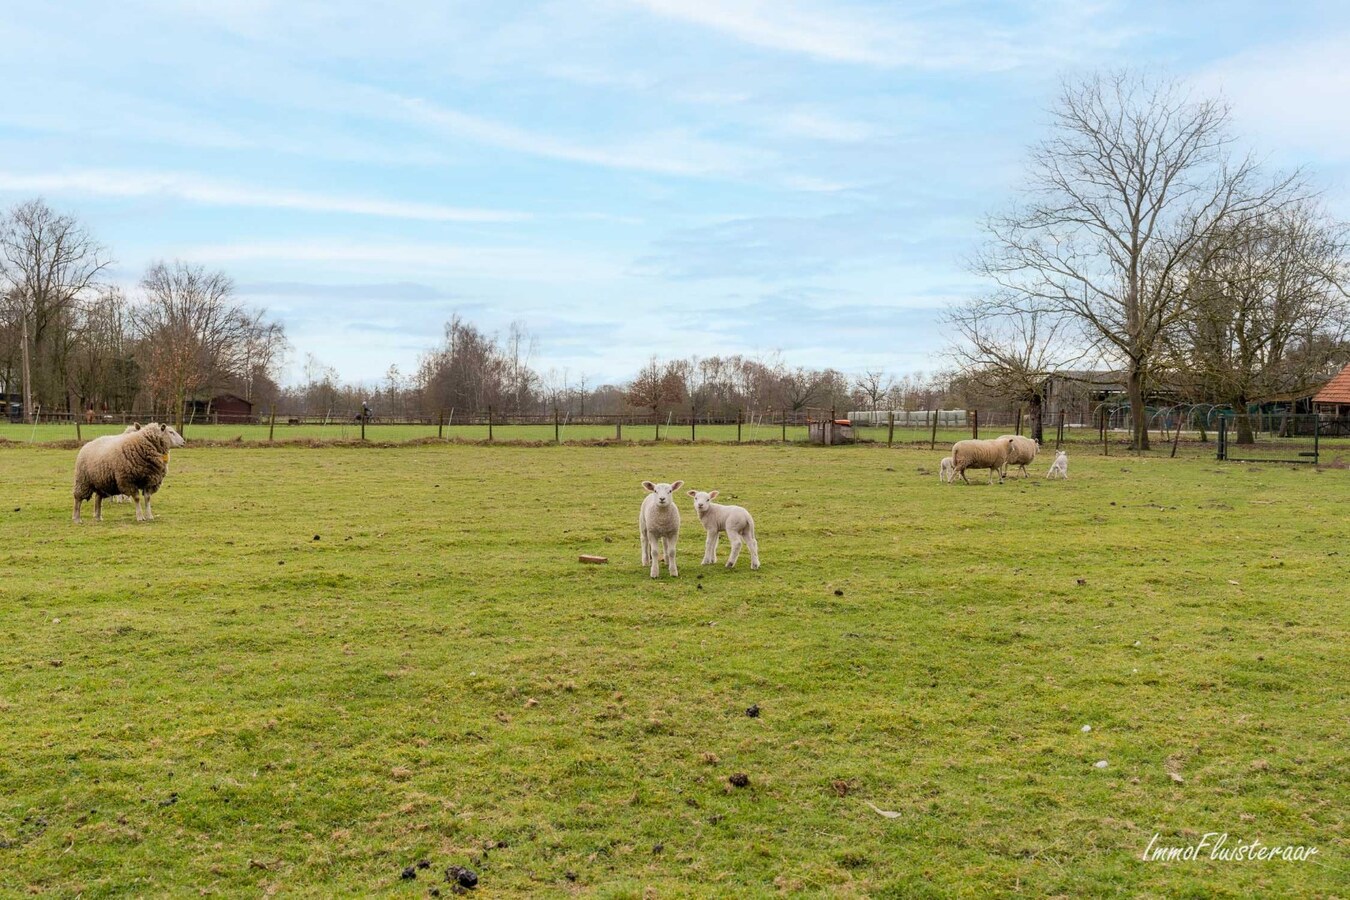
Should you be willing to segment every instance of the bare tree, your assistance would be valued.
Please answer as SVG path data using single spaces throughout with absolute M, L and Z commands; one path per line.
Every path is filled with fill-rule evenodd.
M 1232 226 L 1289 194 L 1295 178 L 1260 187 L 1253 159 L 1232 157 L 1228 107 L 1214 99 L 1194 99 L 1176 84 L 1122 72 L 1065 84 L 1052 112 L 1053 134 L 1033 150 L 1025 202 L 987 222 L 991 243 L 977 266 L 1014 298 L 1024 299 L 1031 308 L 1071 315 L 1125 369 L 1135 449 L 1147 449 L 1145 392 L 1162 336 L 1185 314 L 1187 297 L 1178 269 L 1209 246 L 1214 230 Z
M 651 409 L 654 415 L 658 415 L 662 409 L 680 403 L 684 398 L 684 384 L 679 365 L 675 363 L 661 363 L 653 356 L 640 370 L 625 392 L 625 400 L 632 406 Z
M 825 383 L 825 373 L 811 370 L 799 366 L 794 369 L 781 369 L 778 379 L 778 387 L 784 407 L 794 413 L 798 413 L 810 405 L 817 397 Z
M 1298 395 L 1318 385 L 1343 358 L 1350 321 L 1350 307 L 1345 290 L 1347 271 L 1347 233 L 1345 227 L 1328 219 L 1316 206 L 1304 203 L 1277 210 L 1216 233 L 1217 249 L 1206 252 L 1188 274 L 1192 302 L 1172 338 L 1175 359 L 1201 384 L 1208 395 L 1226 400 L 1234 408 L 1238 444 L 1255 442 L 1248 403 L 1275 395 Z
M 1044 410 L 1050 376 L 1079 362 L 1085 354 L 1075 319 L 1052 308 L 1038 308 L 1024 297 L 1012 293 L 972 299 L 947 309 L 943 319 L 957 338 L 947 352 L 971 382 L 997 396 L 1028 403 L 1033 439 L 1042 442 Z
M 154 397 L 167 404 L 168 412 L 182 431 L 186 402 L 199 392 L 218 385 L 228 378 L 239 374 L 251 319 L 233 299 L 233 283 L 224 273 L 178 261 L 171 267 L 162 262 L 151 265 L 140 283 L 145 297 L 133 310 L 137 333 L 141 336 L 146 385 Z
M 70 403 L 67 363 L 78 306 L 95 287 L 97 279 L 110 263 L 105 250 L 74 217 L 57 214 L 39 198 L 14 207 L 0 226 L 0 267 L 7 282 L 10 305 L 20 322 L 22 348 L 25 415 L 33 415 L 33 401 L 49 406 Z
M 881 400 L 889 394 L 895 383 L 893 379 L 882 370 L 876 370 L 868 369 L 863 375 L 855 377 L 855 387 L 866 400 L 871 411 L 875 412 L 878 408 Z

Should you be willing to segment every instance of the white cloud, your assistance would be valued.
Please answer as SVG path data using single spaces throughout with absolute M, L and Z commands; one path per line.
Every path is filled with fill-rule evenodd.
M 386 242 L 355 240 L 303 239 L 231 243 L 180 247 L 172 254 L 196 262 L 218 264 L 258 263 L 287 264 L 323 263 L 327 266 L 352 271 L 398 272 L 402 278 L 412 273 L 522 281 L 563 282 L 589 281 L 613 278 L 622 272 L 624 264 L 599 256 L 588 256 L 560 248 L 474 246 L 431 242 Z
M 24 193 L 70 194 L 115 197 L 172 197 L 194 203 L 215 206 L 284 209 L 413 220 L 485 223 L 519 221 L 530 217 L 526 214 L 508 211 L 453 207 L 436 204 L 321 194 L 285 189 L 255 187 L 176 173 L 152 173 L 110 170 L 81 170 L 71 172 L 40 174 L 0 173 L 0 190 Z
M 874 135 L 875 128 L 869 123 L 840 118 L 827 113 L 805 110 L 795 110 L 778 118 L 774 124 L 778 131 L 788 135 L 838 143 L 857 143 L 865 141 Z
M 681 176 L 735 175 L 764 162 L 766 153 L 700 138 L 682 129 L 670 129 L 629 139 L 609 147 L 590 146 L 440 106 L 418 98 L 391 97 L 406 120 L 503 149 L 543 157 L 606 167 Z

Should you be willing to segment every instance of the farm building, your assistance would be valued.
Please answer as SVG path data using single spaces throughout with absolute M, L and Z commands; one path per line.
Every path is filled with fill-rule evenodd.
M 850 420 L 846 419 L 826 419 L 822 420 L 808 420 L 808 436 L 811 443 L 830 445 L 853 443 L 855 439 L 854 429 Z
M 1350 418 L 1350 364 L 1348 364 L 1321 389 L 1312 399 L 1314 410 L 1325 418 L 1340 419 Z
M 253 405 L 250 401 L 229 393 L 223 393 L 207 398 L 193 398 L 184 402 L 184 417 L 185 421 L 233 424 L 250 423 L 254 421 Z

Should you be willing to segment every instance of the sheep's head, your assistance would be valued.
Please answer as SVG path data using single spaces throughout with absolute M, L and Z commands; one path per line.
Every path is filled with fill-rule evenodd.
M 715 490 L 708 492 L 704 492 L 691 490 L 686 493 L 694 499 L 694 505 L 697 512 L 701 515 L 705 513 L 710 509 L 712 502 L 718 495 L 719 491 Z
M 656 483 L 645 481 L 641 484 L 647 491 L 655 495 L 656 504 L 661 507 L 673 505 L 673 493 L 683 485 L 684 481 L 677 481 L 673 483 Z
M 1066 451 L 1061 450 L 1057 452 L 1055 460 L 1056 462 L 1063 461 L 1067 461 L 1067 455 Z
M 166 436 L 168 440 L 168 447 L 175 448 L 184 446 L 186 442 L 179 432 L 171 426 L 164 426 Z

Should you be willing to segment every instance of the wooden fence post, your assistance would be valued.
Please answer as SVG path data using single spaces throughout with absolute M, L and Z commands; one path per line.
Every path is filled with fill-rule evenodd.
M 786 409 L 780 410 L 781 430 L 781 438 L 783 443 L 787 443 L 787 437 L 786 433 L 787 425 Z
M 493 412 L 492 407 L 490 404 L 487 411 L 488 439 L 489 442 L 493 440 Z
M 555 444 L 560 444 L 560 424 L 558 408 L 555 406 L 554 414 L 555 434 Z
M 940 409 L 933 409 L 933 415 L 932 428 L 930 438 L 930 450 L 935 449 L 936 439 L 939 421 Z
M 737 442 L 740 443 L 742 439 L 742 423 L 743 411 L 738 408 L 737 421 Z
M 1104 455 L 1109 455 L 1109 444 L 1107 434 L 1107 409 L 1104 404 L 1101 409 L 1101 418 L 1100 429 Z
M 895 419 L 894 411 L 888 411 L 888 448 L 892 447 L 893 442 Z
M 691 442 L 696 442 L 696 419 L 697 417 L 695 413 L 694 415 L 691 415 L 691 420 L 690 424 L 691 430 Z
M 275 421 L 275 404 L 271 405 L 269 417 L 269 435 L 268 439 L 269 443 L 273 442 Z
M 973 414 L 972 419 L 972 439 L 978 439 L 979 435 L 979 416 L 978 409 L 972 411 Z
M 622 417 L 620 416 L 616 421 L 616 441 L 622 440 Z
M 368 418 L 363 409 L 361 416 L 361 441 L 366 442 L 366 420 Z
M 1019 404 L 1017 410 L 1015 434 L 1021 437 L 1022 433 L 1023 409 Z
M 77 436 L 77 442 L 82 442 L 81 427 L 78 414 L 74 418 Z
M 438 439 L 443 439 L 443 431 L 445 414 L 443 408 L 438 411 Z

